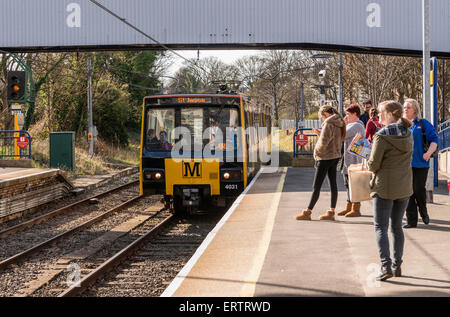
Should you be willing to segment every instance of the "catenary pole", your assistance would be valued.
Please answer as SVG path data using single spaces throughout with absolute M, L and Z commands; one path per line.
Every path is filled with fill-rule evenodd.
M 339 53 L 339 62 L 338 66 L 339 72 L 339 112 L 342 116 L 343 112 L 343 58 L 342 53 Z
M 88 137 L 89 151 L 89 155 L 92 157 L 94 153 L 93 129 L 93 122 L 92 101 L 92 65 L 91 58 L 89 58 L 88 61 Z

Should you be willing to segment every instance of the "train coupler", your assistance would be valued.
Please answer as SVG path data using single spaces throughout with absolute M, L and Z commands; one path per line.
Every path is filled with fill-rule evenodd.
M 182 192 L 183 192 L 182 199 L 182 204 L 183 206 L 198 207 L 200 204 L 200 198 L 199 189 L 197 188 L 184 188 Z

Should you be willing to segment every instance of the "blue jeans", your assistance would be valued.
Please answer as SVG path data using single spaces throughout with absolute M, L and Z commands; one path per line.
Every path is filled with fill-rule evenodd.
M 402 221 L 409 198 L 405 198 L 393 200 L 389 199 L 383 199 L 377 195 L 374 196 L 374 224 L 377 244 L 382 266 L 385 267 L 390 268 L 392 264 L 399 266 L 402 264 L 403 251 L 404 247 L 404 236 L 402 226 Z M 393 239 L 394 263 L 391 262 L 388 233 L 389 221 L 390 219 L 390 227 Z

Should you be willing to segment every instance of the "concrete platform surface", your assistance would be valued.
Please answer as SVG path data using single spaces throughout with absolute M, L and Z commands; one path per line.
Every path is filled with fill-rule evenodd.
M 396 277 L 384 282 L 375 281 L 380 265 L 373 224 L 373 201 L 362 202 L 362 216 L 355 218 L 336 216 L 336 221 L 319 221 L 318 217 L 329 207 L 330 199 L 327 181 L 324 182 L 320 198 L 313 211 L 312 221 L 297 221 L 293 217 L 309 203 L 315 168 L 297 168 L 279 169 L 270 173 L 261 173 L 246 195 L 240 198 L 217 226 L 166 290 L 162 296 L 223 296 L 227 297 L 250 296 L 262 297 L 267 296 L 450 296 L 450 199 L 448 195 L 435 193 L 435 204 L 428 204 L 431 222 L 428 226 L 420 222 L 417 228 L 405 230 L 405 244 L 403 269 L 403 277 Z M 345 205 L 346 194 L 341 175 L 338 175 L 339 191 L 337 210 Z
M 49 177 L 54 176 L 59 174 L 59 169 L 51 169 L 29 168 L 6 167 L 4 168 L 0 168 L 0 188 L 13 185 L 21 182 L 25 179 L 32 180 L 44 177 Z

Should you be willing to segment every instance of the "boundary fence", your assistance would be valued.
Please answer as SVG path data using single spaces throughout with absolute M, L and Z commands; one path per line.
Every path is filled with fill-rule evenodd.
M 22 130 L 0 130 L 0 159 L 15 159 L 26 158 L 31 159 L 31 138 L 30 134 L 26 131 Z M 28 140 L 28 145 L 23 149 L 18 147 L 17 143 L 20 137 L 26 137 Z

